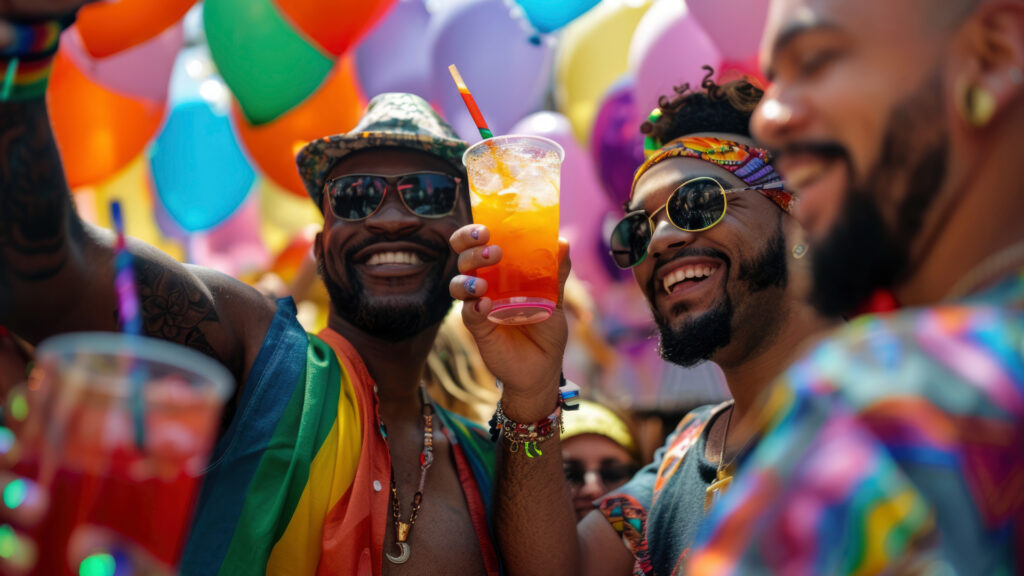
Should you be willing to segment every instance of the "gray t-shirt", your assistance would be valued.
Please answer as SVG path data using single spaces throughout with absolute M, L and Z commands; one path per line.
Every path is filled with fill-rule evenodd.
M 703 518 L 706 489 L 716 480 L 717 466 L 706 460 L 705 451 L 709 425 L 731 402 L 700 407 L 687 414 L 663 446 L 655 454 L 654 461 L 640 470 L 628 483 L 601 499 L 597 504 L 598 508 L 619 534 L 636 560 L 634 574 L 666 576 L 678 573 Z

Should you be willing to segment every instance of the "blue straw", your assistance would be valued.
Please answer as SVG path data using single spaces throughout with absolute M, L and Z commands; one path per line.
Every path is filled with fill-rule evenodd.
M 123 218 L 120 203 L 113 200 L 110 205 L 112 222 L 117 236 L 115 247 L 115 289 L 118 297 L 119 319 L 124 333 L 133 336 L 140 336 L 142 332 L 142 323 L 134 275 L 132 256 L 126 247 Z M 141 451 L 145 445 L 145 409 L 143 391 L 146 375 L 143 366 L 133 357 L 130 364 L 129 377 L 131 396 L 131 405 L 135 429 L 136 446 Z

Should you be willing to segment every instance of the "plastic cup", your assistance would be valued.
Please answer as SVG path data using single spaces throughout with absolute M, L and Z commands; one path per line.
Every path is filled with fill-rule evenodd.
M 173 570 L 177 565 L 186 539 L 200 483 L 219 430 L 221 409 L 235 386 L 229 372 L 214 360 L 187 348 L 155 339 L 111 333 L 80 333 L 54 337 L 38 346 L 36 364 L 25 393 L 28 409 L 21 421 L 12 423 L 19 442 L 38 463 L 38 484 L 49 493 L 51 507 L 39 530 L 39 574 L 80 574 L 79 560 L 68 544 L 79 534 L 97 528 L 122 537 L 124 549 L 142 550 L 152 559 Z M 116 558 L 119 550 L 96 551 Z
M 487 317 L 494 323 L 518 325 L 543 321 L 551 315 L 558 297 L 558 237 L 560 172 L 564 154 L 562 147 L 554 141 L 537 136 L 507 135 L 485 140 L 469 148 L 463 158 L 469 180 L 470 196 L 474 222 L 487 226 L 491 234 L 491 242 L 502 248 L 502 260 L 498 265 L 481 268 L 476 274 L 488 282 L 487 295 L 495 304 Z

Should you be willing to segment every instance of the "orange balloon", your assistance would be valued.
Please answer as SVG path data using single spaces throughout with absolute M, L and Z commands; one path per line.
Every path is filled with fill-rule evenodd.
M 92 81 L 76 67 L 61 47 L 54 62 L 47 93 L 47 103 L 52 126 L 61 154 L 68 183 L 71 188 L 98 183 L 109 178 L 138 156 L 157 131 L 163 119 L 164 104 L 127 97 L 111 91 Z
M 76 23 L 86 49 L 94 58 L 103 58 L 144 42 L 156 36 L 185 16 L 196 0 L 118 0 L 113 2 L 100 2 L 87 5 L 80 9 L 77 16 Z
M 244 116 L 237 104 L 233 106 L 232 113 L 240 140 L 254 162 L 266 176 L 279 186 L 303 198 L 307 195 L 297 171 L 295 157 L 300 148 L 310 141 L 332 134 L 346 132 L 354 127 L 361 115 L 364 105 L 363 97 L 357 84 L 352 57 L 345 57 L 338 65 L 322 86 L 306 100 L 274 121 L 254 127 Z
M 384 16 L 397 0 L 274 0 L 277 6 L 299 30 L 328 52 L 335 55 L 342 55 L 351 47 Z

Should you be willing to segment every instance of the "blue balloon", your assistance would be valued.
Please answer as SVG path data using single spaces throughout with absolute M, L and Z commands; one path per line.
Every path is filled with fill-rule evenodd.
M 536 30 L 542 33 L 549 33 L 563 27 L 598 4 L 601 0 L 516 0 L 523 11 L 526 18 Z
M 211 103 L 204 100 L 192 100 L 181 103 L 173 108 L 165 125 L 150 149 L 151 172 L 160 201 L 171 217 L 185 230 L 193 232 L 209 229 L 226 220 L 242 203 L 252 187 L 255 177 L 255 172 L 237 143 L 226 111 L 217 111 Z

